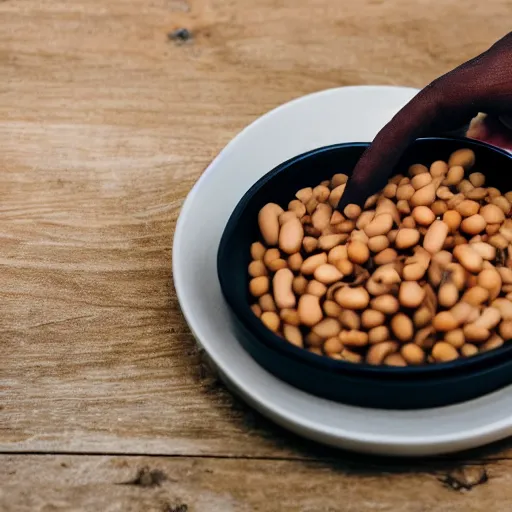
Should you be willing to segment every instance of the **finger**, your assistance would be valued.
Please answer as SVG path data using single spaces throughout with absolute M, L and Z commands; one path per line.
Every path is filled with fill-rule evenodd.
M 430 129 L 435 119 L 439 117 L 439 108 L 440 102 L 436 87 L 428 87 L 423 90 L 395 115 L 393 119 L 379 132 L 370 146 L 359 160 L 348 183 L 344 194 L 337 208 L 342 211 L 347 204 L 353 203 L 361 205 L 368 196 L 373 194 L 383 187 L 403 152 L 412 142 Z

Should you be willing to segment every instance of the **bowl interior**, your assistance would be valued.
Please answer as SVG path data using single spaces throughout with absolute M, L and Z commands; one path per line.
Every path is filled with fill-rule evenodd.
M 350 176 L 355 165 L 369 143 L 349 143 L 323 147 L 293 158 L 273 169 L 259 180 L 243 197 L 230 217 L 220 242 L 218 254 L 218 273 L 223 295 L 237 318 L 264 343 L 272 345 L 275 349 L 286 353 L 291 357 L 308 359 L 311 364 L 320 365 L 333 371 L 381 373 L 396 377 L 411 374 L 428 377 L 434 372 L 459 371 L 488 365 L 512 353 L 512 344 L 507 344 L 501 348 L 468 358 L 445 363 L 415 367 L 376 367 L 365 364 L 352 364 L 316 355 L 292 345 L 266 329 L 250 310 L 249 280 L 247 269 L 250 259 L 249 246 L 260 238 L 257 220 L 259 210 L 268 202 L 274 202 L 286 209 L 288 203 L 300 188 L 318 185 L 322 180 L 329 179 L 336 173 L 344 173 Z M 450 138 L 427 138 L 417 140 L 406 152 L 394 172 L 403 174 L 412 163 L 422 163 L 428 166 L 435 160 L 446 160 L 454 150 L 469 146 L 476 153 L 476 163 L 471 172 L 481 172 L 486 175 L 486 185 L 497 187 L 504 193 L 512 189 L 512 155 L 486 144 L 466 139 Z

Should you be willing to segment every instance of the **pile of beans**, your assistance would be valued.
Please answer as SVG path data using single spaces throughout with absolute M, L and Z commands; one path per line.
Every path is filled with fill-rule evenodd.
M 429 168 L 421 164 L 411 165 L 407 176 L 395 175 L 381 192 L 368 198 L 363 209 L 351 203 L 341 213 L 336 209 L 345 188 L 347 175 L 337 174 L 317 186 L 300 189 L 286 209 L 269 202 L 260 211 L 257 217 L 262 240 L 252 243 L 249 292 L 254 299 L 251 309 L 265 326 L 289 342 L 316 354 L 350 362 L 402 366 L 450 361 L 499 347 L 512 337 L 512 222 L 510 218 L 512 193 L 485 186 L 485 175 L 471 171 L 476 157 L 469 148 L 453 152 L 448 161 L 434 161 Z

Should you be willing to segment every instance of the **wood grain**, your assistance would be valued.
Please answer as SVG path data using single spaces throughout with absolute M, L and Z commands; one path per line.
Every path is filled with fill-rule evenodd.
M 5 512 L 27 512 L 71 510 L 113 512 L 267 512 L 271 511 L 294 512 L 474 512 L 488 510 L 503 512 L 510 510 L 512 495 L 511 462 L 496 464 L 488 475 L 488 480 L 467 490 L 457 490 L 443 482 L 451 470 L 447 468 L 423 468 L 413 472 L 400 468 L 383 473 L 379 467 L 348 467 L 341 464 L 313 461 L 266 460 L 103 456 L 5 456 L 0 467 L 0 509 Z M 481 467 L 465 467 L 466 474 L 481 475 Z
M 509 0 L 465 1 L 418 0 L 413 7 L 405 0 L 297 0 L 290 2 L 275 0 L 80 0 L 72 1 L 0 0 L 0 263 L 3 273 L 0 282 L 0 451 L 20 454 L 1 459 L 12 489 L 2 495 L 4 508 L 20 502 L 28 510 L 63 510 L 76 499 L 69 509 L 152 510 L 129 503 L 153 498 L 128 486 L 113 486 L 150 461 L 75 455 L 63 474 L 49 470 L 63 458 L 33 458 L 21 453 L 31 452 L 210 456 L 221 459 L 161 459 L 167 473 L 196 474 L 191 484 L 174 485 L 199 511 L 208 493 L 233 502 L 232 510 L 267 510 L 261 489 L 264 479 L 278 497 L 281 485 L 290 493 L 282 510 L 389 510 L 399 502 L 384 497 L 390 482 L 400 491 L 415 485 L 428 504 L 413 510 L 444 510 L 465 503 L 457 494 L 430 495 L 439 483 L 421 473 L 379 481 L 319 464 L 334 453 L 295 438 L 244 407 L 208 374 L 181 314 L 172 284 L 171 251 L 174 226 L 184 197 L 210 161 L 239 130 L 266 111 L 299 95 L 341 85 L 373 83 L 421 86 L 461 62 L 477 54 L 510 29 L 512 6 Z M 509 442 L 460 456 L 458 460 L 494 459 L 497 468 L 508 467 Z M 494 485 L 478 491 L 483 509 L 493 492 L 498 504 L 509 498 L 505 472 Z M 186 28 L 192 36 L 187 42 L 168 37 L 178 28 Z M 359 508 L 340 501 L 340 491 L 358 500 Z M 99 506 L 109 493 L 114 496 L 111 509 Z M 256 457 L 257 461 L 228 461 L 225 457 Z M 357 460 L 337 452 L 335 460 Z M 125 469 L 114 470 L 119 461 L 128 461 Z M 26 492 L 29 480 L 38 492 Z M 90 481 L 89 472 L 104 476 Z M 379 508 L 379 499 L 391 505 Z M 58 504 L 43 508 L 44 501 Z

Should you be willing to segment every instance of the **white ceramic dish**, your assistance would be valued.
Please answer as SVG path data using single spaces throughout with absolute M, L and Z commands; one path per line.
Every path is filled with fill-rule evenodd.
M 298 434 L 319 442 L 361 452 L 388 455 L 410 456 L 439 454 L 467 449 L 501 439 L 512 433 L 512 386 L 470 402 L 442 408 L 413 411 L 391 411 L 353 407 L 318 398 L 296 389 L 278 379 L 259 366 L 242 348 L 236 338 L 217 278 L 216 255 L 221 235 L 230 214 L 240 199 L 255 181 L 278 164 L 293 156 L 320 146 L 343 142 L 372 140 L 379 129 L 416 93 L 415 89 L 383 86 L 364 86 L 333 89 L 309 95 L 290 102 L 268 113 L 250 125 L 234 138 L 211 164 L 193 188 L 185 202 L 177 224 L 173 250 L 173 267 L 174 281 L 181 307 L 188 323 L 197 340 L 210 356 L 228 386 L 252 406 L 277 423 Z

